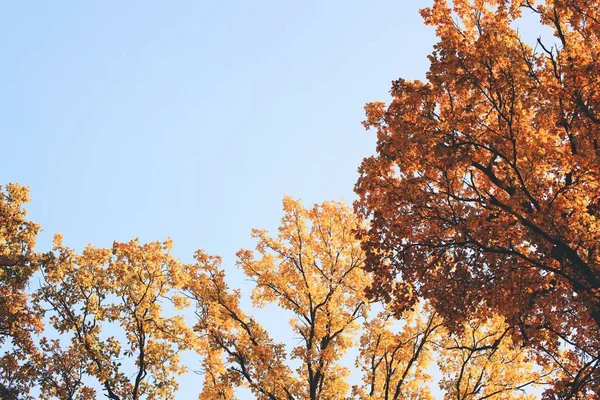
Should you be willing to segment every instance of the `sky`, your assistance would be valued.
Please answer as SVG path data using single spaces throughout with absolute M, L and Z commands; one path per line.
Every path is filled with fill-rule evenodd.
M 361 160 L 375 152 L 375 134 L 362 128 L 365 102 L 388 99 L 392 79 L 423 79 L 428 66 L 427 57 L 435 41 L 433 28 L 424 26 L 417 10 L 428 5 L 429 1 L 376 0 L 280 1 L 129 1 L 41 2 L 0 2 L 0 47 L 3 57 L 0 67 L 0 129 L 1 135 L 0 186 L 13 181 L 30 187 L 32 202 L 27 208 L 31 219 L 43 225 L 37 249 L 50 250 L 52 234 L 62 232 L 65 244 L 79 250 L 89 243 L 101 247 L 138 237 L 143 241 L 174 239 L 174 254 L 183 261 L 191 261 L 195 248 L 221 255 L 230 284 L 248 294 L 252 286 L 235 266 L 236 250 L 255 247 L 249 230 L 262 227 L 274 232 L 282 215 L 281 202 L 285 194 L 301 198 L 306 206 L 327 200 L 354 201 L 353 187 Z M 264 310 L 253 312 L 278 339 L 288 333 L 286 323 Z M 188 377 L 183 382 L 179 398 L 195 398 L 200 388 Z

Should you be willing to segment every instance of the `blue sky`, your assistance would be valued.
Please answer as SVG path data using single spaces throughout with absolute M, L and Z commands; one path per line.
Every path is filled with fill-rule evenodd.
M 179 1 L 3 2 L 0 6 L 0 47 L 4 59 L 0 66 L 0 131 L 2 135 L 0 183 L 17 182 L 31 187 L 30 217 L 43 226 L 38 249 L 48 250 L 53 232 L 63 232 L 66 244 L 80 250 L 87 242 L 101 247 L 138 237 L 143 241 L 173 238 L 175 255 L 188 262 L 197 247 L 222 256 L 231 284 L 248 292 L 251 286 L 235 267 L 235 253 L 240 247 L 253 248 L 250 228 L 276 229 L 281 217 L 281 201 L 285 193 L 302 199 L 306 205 L 330 199 L 354 200 L 353 187 L 361 159 L 375 152 L 375 136 L 361 127 L 365 102 L 387 99 L 391 80 L 398 78 L 423 78 L 434 39 L 433 29 L 423 25 L 417 11 L 430 1 L 231 1 L 217 2 Z M 287 328 L 259 311 L 259 315 L 276 337 Z M 198 387 L 182 390 L 181 398 L 196 397 Z

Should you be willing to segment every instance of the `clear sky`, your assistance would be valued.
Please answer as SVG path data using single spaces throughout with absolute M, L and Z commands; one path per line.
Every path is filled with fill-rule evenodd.
M 430 1 L 376 0 L 232 1 L 129 1 L 7 1 L 0 3 L 0 131 L 2 135 L 0 158 L 0 183 L 17 182 L 31 187 L 30 218 L 43 226 L 38 249 L 49 250 L 52 233 L 63 232 L 66 244 L 80 250 L 87 242 L 101 247 L 138 237 L 143 241 L 173 239 L 175 256 L 189 262 L 195 249 L 202 248 L 222 256 L 231 284 L 248 292 L 251 286 L 234 266 L 236 250 L 254 247 L 249 234 L 251 227 L 275 230 L 281 217 L 281 201 L 285 193 L 302 199 L 306 205 L 330 199 L 354 200 L 353 188 L 361 158 L 374 153 L 375 137 L 361 127 L 365 102 L 387 99 L 391 81 L 397 78 L 423 78 L 428 66 L 427 57 L 435 40 L 432 28 L 424 26 L 417 11 Z M 287 328 L 264 313 L 257 313 L 274 335 Z M 179 398 L 196 398 L 198 386 L 183 389 Z

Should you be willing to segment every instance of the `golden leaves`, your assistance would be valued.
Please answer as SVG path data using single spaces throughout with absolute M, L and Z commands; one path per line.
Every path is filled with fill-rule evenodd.
M 513 341 L 514 333 L 501 317 L 496 315 L 488 319 L 481 319 L 473 318 L 464 325 L 461 334 L 446 335 L 440 343 L 444 350 L 439 352 L 438 364 L 444 377 L 439 386 L 446 391 L 446 399 L 476 399 L 490 397 L 496 397 L 504 399 L 532 399 L 537 398 L 532 394 L 526 394 L 532 387 L 547 384 L 552 380 L 548 377 L 552 372 L 551 368 L 544 370 L 533 363 L 534 355 L 532 350 L 518 345 Z
M 428 386 L 432 383 L 432 378 L 427 372 L 432 360 L 433 352 L 438 349 L 437 344 L 440 340 L 441 320 L 429 307 L 418 307 L 413 310 L 405 312 L 400 320 L 396 320 L 387 310 L 382 311 L 373 319 L 365 324 L 365 330 L 361 337 L 360 351 L 357 366 L 363 370 L 363 385 L 353 387 L 353 393 L 357 398 L 365 400 L 384 399 L 428 399 L 432 397 Z
M 349 389 L 345 379 L 349 371 L 337 363 L 352 344 L 358 328 L 358 319 L 365 315 L 368 306 L 364 293 L 368 278 L 361 268 L 365 258 L 354 232 L 361 226 L 349 208 L 338 202 L 326 202 L 306 210 L 298 200 L 286 197 L 283 202 L 284 214 L 276 237 L 271 237 L 265 230 L 253 230 L 252 235 L 257 241 L 256 250 L 258 257 L 250 250 L 239 250 L 237 263 L 256 284 L 252 296 L 255 306 L 277 303 L 281 308 L 291 311 L 294 316 L 290 321 L 293 331 L 301 337 L 301 344 L 291 349 L 290 356 L 300 361 L 300 366 L 295 373 L 287 366 L 288 360 L 284 346 L 273 341 L 263 327 L 239 308 L 240 295 L 226 287 L 219 257 L 211 257 L 200 251 L 196 255 L 197 263 L 188 267 L 191 279 L 187 288 L 190 297 L 195 300 L 198 319 L 195 329 L 199 337 L 207 332 L 206 340 L 201 342 L 199 351 L 205 358 L 205 386 L 201 398 L 216 395 L 229 398 L 232 387 L 243 384 L 249 387 L 258 398 L 281 398 L 344 399 Z
M 26 356 L 33 351 L 32 333 L 41 331 L 41 319 L 30 308 L 28 303 L 29 297 L 25 290 L 29 280 L 39 266 L 40 256 L 34 252 L 35 240 L 40 229 L 39 225 L 27 220 L 24 206 L 29 200 L 29 189 L 14 183 L 6 185 L 4 189 L 0 186 L 0 344 L 2 352 L 0 359 L 0 392 L 5 396 L 20 395 L 20 393 L 27 393 L 35 375 L 35 370 Z
M 170 277 L 178 277 L 177 282 L 181 281 L 182 265 L 168 253 L 171 241 L 140 244 L 137 239 L 126 243 L 115 242 L 110 250 L 87 246 L 80 256 L 62 245 L 60 238 L 55 241 L 55 257 L 43 269 L 45 282 L 36 295 L 37 307 L 47 316 L 55 329 L 70 338 L 71 345 L 64 347 L 55 342 L 44 353 L 57 354 L 56 358 L 44 359 L 48 367 L 43 372 L 42 381 L 53 383 L 43 386 L 43 394 L 49 396 L 68 387 L 80 395 L 88 391 L 79 378 L 73 382 L 66 380 L 71 369 L 79 366 L 82 374 L 95 377 L 110 398 L 156 398 L 171 399 L 178 386 L 174 377 L 188 370 L 180 362 L 179 352 L 194 347 L 195 337 L 179 315 L 167 317 L 162 304 L 170 299 L 180 287 Z M 176 297 L 177 306 L 185 307 L 186 301 Z M 60 362 L 66 357 L 74 358 L 68 365 Z M 134 371 L 134 378 L 128 378 L 126 371 Z M 127 367 L 121 364 L 126 360 L 132 360 Z M 115 325 L 120 327 L 121 335 L 114 330 Z

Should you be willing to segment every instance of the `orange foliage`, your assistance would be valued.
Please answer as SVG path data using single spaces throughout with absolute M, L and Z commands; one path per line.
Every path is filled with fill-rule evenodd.
M 180 315 L 169 317 L 164 315 L 162 302 L 177 299 L 175 291 L 181 286 L 182 265 L 170 255 L 171 241 L 140 244 L 135 240 L 125 243 L 114 243 L 112 249 L 87 247 L 81 255 L 62 245 L 60 236 L 55 236 L 55 256 L 42 269 L 44 283 L 36 293 L 36 303 L 38 312 L 48 318 L 52 327 L 61 335 L 61 341 L 43 339 L 40 345 L 42 352 L 39 358 L 41 398 L 79 399 L 88 398 L 95 391 L 83 383 L 82 376 L 95 378 L 109 399 L 173 399 L 178 386 L 176 376 L 188 370 L 180 363 L 180 351 L 194 347 L 195 337 Z M 180 310 L 186 303 L 175 303 Z
M 253 252 L 244 249 L 238 252 L 239 264 L 256 284 L 253 294 L 254 304 L 260 306 L 276 302 L 282 309 L 291 311 L 293 317 L 290 322 L 292 329 L 300 338 L 300 344 L 291 350 L 291 358 L 300 360 L 300 367 L 294 372 L 287 365 L 287 356 L 284 346 L 273 342 L 266 331 L 252 318 L 245 315 L 239 308 L 239 292 L 230 293 L 224 283 L 219 259 L 197 252 L 198 264 L 189 267 L 191 272 L 200 271 L 201 275 L 193 278 L 190 285 L 191 298 L 197 299 L 198 333 L 209 332 L 208 341 L 204 346 L 204 351 L 210 364 L 205 364 L 208 383 L 201 398 L 209 398 L 215 393 L 226 393 L 230 388 L 243 383 L 248 386 L 259 399 L 344 399 L 349 389 L 346 379 L 349 371 L 338 362 L 352 345 L 359 326 L 358 319 L 365 315 L 368 306 L 363 292 L 369 280 L 361 268 L 364 261 L 362 250 L 353 233 L 359 223 L 349 208 L 339 203 L 329 201 L 306 210 L 297 200 L 286 197 L 284 201 L 284 214 L 277 237 L 270 237 L 265 231 L 253 230 L 253 236 L 258 239 L 257 251 L 261 258 L 255 259 Z M 223 353 L 230 368 L 226 369 L 213 358 Z
M 29 200 L 29 189 L 16 184 L 7 184 L 4 191 L 0 185 L 0 344 L 2 352 L 0 356 L 0 397 L 9 399 L 28 392 L 35 375 L 35 368 L 27 356 L 35 351 L 31 334 L 42 329 L 40 317 L 31 310 L 28 304 L 28 296 L 25 291 L 29 280 L 38 267 L 41 257 L 33 251 L 36 237 L 40 229 L 39 225 L 27 220 L 24 206 Z
M 379 102 L 367 105 L 366 127 L 377 129 L 377 154 L 363 161 L 356 190 L 360 197 L 355 206 L 358 213 L 372 223 L 365 234 L 368 268 L 376 277 L 369 293 L 392 303 L 401 311 L 423 295 L 456 330 L 470 316 L 492 317 L 493 312 L 506 317 L 524 342 L 537 348 L 541 362 L 564 357 L 570 362 L 560 363 L 562 377 L 546 396 L 566 398 L 591 396 L 600 391 L 600 141 L 600 70 L 597 66 L 600 49 L 600 8 L 597 2 L 548 0 L 540 4 L 522 0 L 435 1 L 432 7 L 421 11 L 426 23 L 435 27 L 440 40 L 430 57 L 431 65 L 426 82 L 399 80 L 392 85 L 393 102 L 387 106 Z M 539 40 L 534 49 L 522 40 L 516 27 L 523 12 L 533 13 L 554 35 L 556 44 Z

